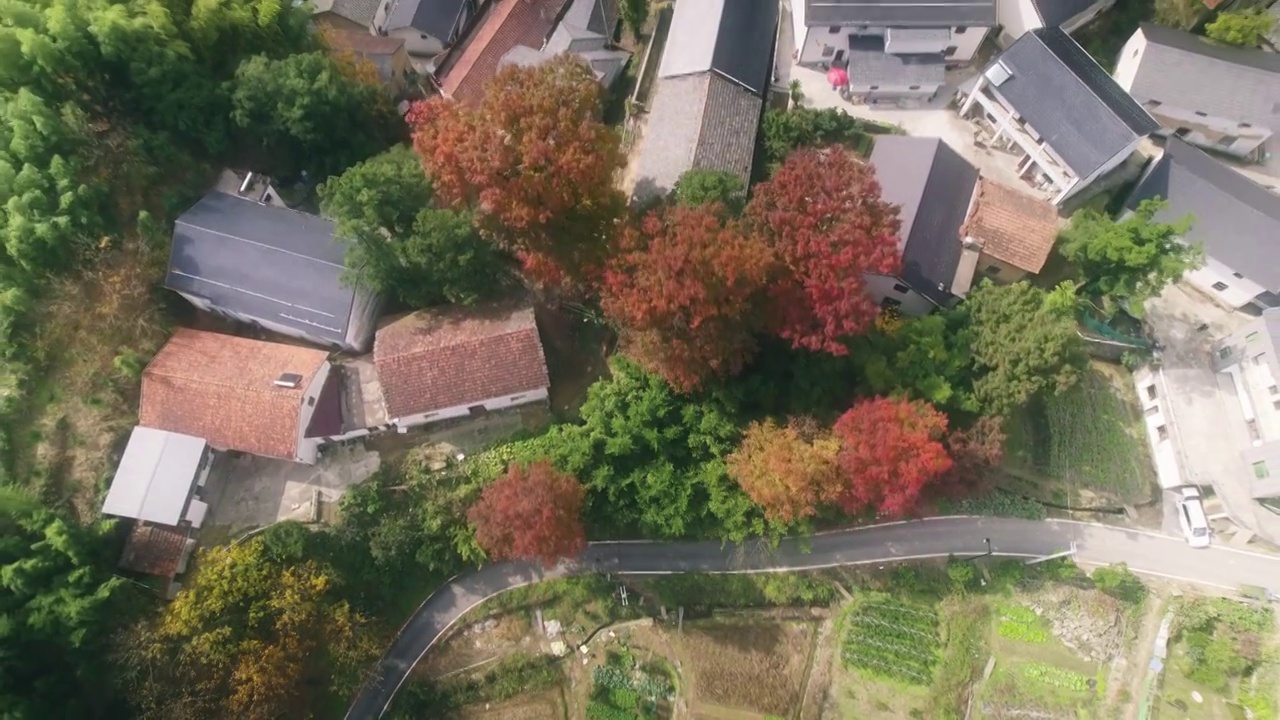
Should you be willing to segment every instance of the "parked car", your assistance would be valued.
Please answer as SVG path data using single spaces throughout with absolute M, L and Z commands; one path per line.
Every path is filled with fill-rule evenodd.
M 1211 533 L 1207 517 L 1203 507 L 1200 493 L 1197 488 L 1188 486 L 1179 489 L 1178 514 L 1180 524 L 1185 537 L 1190 546 L 1199 548 L 1209 546 Z

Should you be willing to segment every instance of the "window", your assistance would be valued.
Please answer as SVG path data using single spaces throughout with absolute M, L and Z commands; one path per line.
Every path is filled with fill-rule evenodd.
M 1158 440 L 1163 441 L 1169 439 L 1169 434 L 1168 429 L 1166 425 L 1161 425 L 1156 428 Z
M 1200 111 L 1195 111 L 1195 115 L 1196 115 L 1200 117 L 1207 117 L 1207 113 Z
M 1159 414 L 1160 410 L 1158 406 L 1151 406 L 1144 411 L 1144 415 L 1148 417 L 1154 416 Z
M 468 412 L 471 417 L 483 417 L 488 414 L 488 410 L 486 406 L 482 405 L 477 405 L 468 407 Z
M 901 301 L 893 298 L 886 297 L 881 302 L 881 307 L 887 310 L 895 310 L 901 306 Z
M 527 395 L 522 394 L 518 395 L 510 396 L 509 400 L 512 402 L 517 402 L 524 399 Z
M 838 34 L 841 30 L 840 26 L 829 26 L 829 34 Z
M 1235 144 L 1239 138 L 1233 135 L 1224 135 L 1216 141 L 1216 144 L 1221 147 L 1229 147 Z
M 822 57 L 831 57 L 834 53 L 834 49 L 832 46 L 828 46 L 824 45 L 821 53 Z
M 1240 279 L 1243 279 L 1244 277 L 1241 273 L 1237 272 L 1232 272 L 1233 276 Z
M 1131 55 L 1131 57 L 1137 57 L 1141 49 L 1142 48 L 1135 48 Z
M 1269 472 L 1267 467 L 1265 461 L 1259 461 L 1252 464 L 1253 471 L 1256 479 L 1265 479 L 1269 477 Z
M 984 275 L 993 276 L 1000 274 L 1000 266 L 993 264 L 987 266 L 983 271 Z
M 1280 386 L 1273 385 L 1268 388 L 1269 394 L 1274 395 L 1280 394 Z
M 1219 350 L 1218 354 L 1221 359 L 1228 359 L 1231 355 L 1231 349 L 1228 347 L 1224 347 Z
M 944 57 L 948 58 L 952 57 L 956 54 L 958 50 L 958 46 L 949 46 L 944 49 L 943 53 Z
M 967 26 L 959 26 L 954 29 L 954 34 L 964 34 L 967 30 Z
M 423 40 L 429 40 L 430 36 L 426 34 L 421 34 L 420 37 Z
M 1180 138 L 1184 138 L 1190 134 L 1191 130 L 1185 127 L 1180 127 L 1175 130 L 1175 135 Z
M 1245 337 L 1245 342 L 1250 342 L 1257 338 L 1259 333 L 1257 331 L 1248 333 Z
M 909 85 L 909 90 L 919 90 L 921 86 L 917 85 L 911 85 L 910 87 Z
M 1250 123 L 1246 122 L 1240 122 L 1238 125 L 1239 128 L 1251 128 L 1252 126 Z
M 873 85 L 868 87 L 871 90 L 877 90 L 881 87 L 877 85 Z
M 1152 109 L 1158 108 L 1162 105 L 1161 101 L 1155 100 L 1148 100 L 1145 104 L 1146 107 Z
M 894 291 L 900 294 L 905 294 L 909 292 L 910 288 L 902 283 L 896 283 L 892 286 Z
M 1228 285 L 1224 283 L 1219 281 L 1220 282 L 1215 282 L 1212 286 L 1213 289 L 1217 291 L 1224 291 L 1228 289 Z
M 1154 400 L 1157 399 L 1157 390 L 1155 384 L 1150 385 L 1146 386 L 1146 391 L 1148 399 Z
M 315 396 L 311 396 L 307 398 L 307 405 L 310 407 L 314 407 L 316 402 L 316 400 Z
M 1255 366 L 1260 366 L 1264 364 L 1264 360 L 1266 353 L 1259 353 L 1252 358 L 1252 361 Z
M 1275 400 L 1277 401 L 1273 401 L 1273 408 L 1279 411 L 1280 411 L 1280 400 Z

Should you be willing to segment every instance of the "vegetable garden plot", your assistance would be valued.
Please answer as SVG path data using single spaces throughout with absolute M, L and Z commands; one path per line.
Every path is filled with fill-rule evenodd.
M 927 685 L 931 682 L 933 669 L 937 662 L 940 644 L 938 615 L 933 608 L 921 604 L 884 597 L 877 597 L 852 606 L 846 615 L 841 655 L 844 666 L 857 668 L 882 677 L 912 684 Z
M 1050 632 L 1046 626 L 1046 622 L 1030 608 L 1025 605 L 1017 604 L 1002 604 L 998 610 L 998 622 L 997 631 L 1000 636 L 1017 641 L 1038 644 L 1045 643 L 1049 638 Z

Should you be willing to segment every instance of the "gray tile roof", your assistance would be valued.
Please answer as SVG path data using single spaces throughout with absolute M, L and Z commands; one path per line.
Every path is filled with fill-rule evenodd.
M 411 27 L 438 39 L 447 45 L 455 40 L 453 35 L 464 7 L 469 0 L 394 0 L 384 25 L 388 29 Z M 375 8 L 378 0 L 372 0 Z
M 735 174 L 745 182 L 749 179 L 756 142 L 759 121 L 763 110 L 763 98 L 713 72 L 657 79 L 647 120 L 644 140 L 636 164 L 636 183 L 633 195 L 641 201 L 668 193 L 683 173 L 693 168 L 721 170 Z
M 1206 254 L 1274 292 L 1280 290 L 1280 198 L 1202 151 L 1176 138 L 1170 138 L 1163 156 L 1144 177 L 1127 203 L 1132 209 L 1142 200 L 1157 197 L 1165 198 L 1169 205 L 1156 217 L 1169 223 L 1187 215 L 1193 216 L 1193 225 L 1185 237 L 1190 243 L 1202 245 Z
M 913 85 L 926 86 L 937 86 L 944 83 L 946 61 L 940 53 L 903 55 L 886 53 L 884 39 L 874 36 L 850 37 L 850 54 L 848 68 L 849 79 L 852 86 L 908 87 Z
M 331 5 L 326 10 L 358 24 L 368 27 L 372 27 L 380 0 L 332 0 Z
M 997 25 L 997 0 L 798 0 L 806 3 L 806 25 L 810 27 L 845 25 L 862 25 L 908 27 L 941 27 L 972 26 L 989 27 Z
M 618 0 L 573 0 L 568 7 L 561 21 L 561 25 L 579 29 L 608 38 L 616 27 L 618 20 Z
M 1087 177 L 1135 140 L 1159 129 L 1158 123 L 1140 106 L 1073 40 L 1058 27 L 1047 27 L 1025 33 L 995 60 L 1009 70 L 1011 77 L 993 90 L 1007 100 L 1009 104 L 1047 143 L 1080 178 Z
M 342 284 L 345 244 L 334 237 L 334 225 L 323 218 L 218 192 L 210 192 L 179 218 L 175 224 L 166 288 L 208 299 L 214 307 L 290 327 L 344 346 L 357 291 Z
M 955 278 L 962 248 L 960 235 L 979 176 L 978 170 L 939 138 L 885 135 L 878 136 L 870 159 L 881 187 L 883 200 L 899 206 L 903 260 L 902 279 L 919 293 L 941 305 L 952 299 L 949 290 Z
M 1075 17 L 1083 13 L 1094 5 L 1098 4 L 1100 0 L 1031 0 L 1034 9 L 1044 26 L 1055 27 L 1060 26 Z
M 659 78 L 670 78 L 699 72 L 714 71 L 762 96 L 771 80 L 772 52 L 778 18 L 778 3 L 774 0 L 691 0 L 676 3 L 659 71 Z
M 1143 24 L 1139 30 L 1148 42 L 1129 90 L 1139 101 L 1155 100 L 1220 117 L 1280 130 L 1280 54 L 1218 45 L 1190 33 L 1151 24 Z

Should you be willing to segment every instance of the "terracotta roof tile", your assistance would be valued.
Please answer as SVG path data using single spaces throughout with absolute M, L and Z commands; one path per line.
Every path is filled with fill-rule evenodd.
M 183 328 L 178 331 L 153 359 L 143 374 L 139 416 L 139 425 L 201 437 L 212 447 L 292 460 L 296 457 L 300 407 L 308 385 L 327 360 L 326 352 L 303 347 L 261 341 Z M 297 388 L 280 388 L 273 383 L 286 372 L 302 376 Z
M 979 196 L 962 233 L 981 242 L 985 254 L 1031 273 L 1037 273 L 1042 269 L 1056 241 L 1059 225 L 1057 212 L 1052 204 L 1001 184 L 982 178 L 980 182 Z
M 400 418 L 447 408 L 477 404 L 485 400 L 549 387 L 549 378 L 533 310 L 502 305 L 471 308 L 457 308 L 411 313 L 388 324 L 378 331 L 375 342 L 374 357 L 389 418 Z
M 447 65 L 439 79 L 443 94 L 463 103 L 477 101 L 481 97 L 485 83 L 498 72 L 503 57 L 519 44 L 539 51 L 555 25 L 557 17 L 566 0 L 492 0 L 488 14 L 463 45 L 455 49 L 455 59 Z
M 122 568 L 146 574 L 171 578 L 178 572 L 188 541 L 187 533 L 176 528 L 150 525 L 139 522 L 131 531 L 119 564 Z

